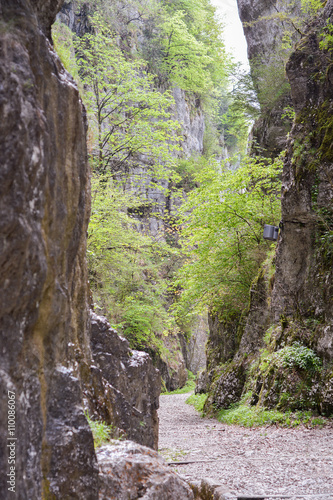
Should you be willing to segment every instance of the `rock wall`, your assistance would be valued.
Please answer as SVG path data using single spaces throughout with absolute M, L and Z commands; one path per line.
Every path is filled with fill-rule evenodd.
M 58 498 L 97 499 L 98 473 L 91 431 L 83 413 L 81 389 L 76 370 L 73 345 L 78 354 L 90 364 L 85 253 L 89 205 L 89 174 L 87 170 L 84 114 L 76 86 L 59 61 L 50 41 L 50 27 L 62 2 L 55 0 L 29 2 L 25 0 L 3 0 L 1 4 L 0 56 L 1 158 L 0 186 L 1 234 L 1 272 L 2 282 L 0 303 L 1 357 L 1 470 L 9 472 L 7 441 L 8 436 L 7 419 L 8 394 L 15 394 L 15 469 L 15 488 L 19 499 Z M 2 498 L 13 498 L 6 475 L 2 473 L 0 487 Z
M 0 175 L 0 249 L 0 261 L 2 282 L 0 301 L 0 383 L 1 387 L 0 422 L 1 469 L 0 488 L 2 499 L 16 498 L 20 500 L 41 499 L 98 499 L 98 470 L 92 434 L 84 413 L 83 401 L 97 419 L 106 416 L 134 439 L 150 446 L 157 446 L 159 377 L 147 354 L 129 351 L 127 344 L 106 328 L 99 329 L 96 325 L 104 322 L 94 317 L 91 339 L 86 261 L 86 235 L 90 208 L 89 171 L 87 166 L 85 113 L 74 81 L 64 69 L 52 47 L 50 28 L 62 1 L 1 1 L 0 8 L 0 139 L 1 170 Z M 112 366 L 105 365 L 104 359 L 111 360 Z
M 286 109 L 292 105 L 290 97 L 290 89 L 285 74 L 284 67 L 291 49 L 282 49 L 282 42 L 284 31 L 293 32 L 291 43 L 295 43 L 300 36 L 287 22 L 282 20 L 279 15 L 283 16 L 290 7 L 289 2 L 274 0 L 268 2 L 261 0 L 237 0 L 239 15 L 243 24 L 243 28 L 247 43 L 252 78 L 256 87 L 261 108 L 261 115 L 254 125 L 251 135 L 253 152 L 273 157 L 286 148 L 286 138 L 291 126 L 291 120 L 286 113 Z M 300 15 L 300 7 L 296 3 L 293 7 L 293 15 Z
M 153 365 L 151 359 L 147 353 L 129 349 L 129 344 L 127 340 L 118 336 L 117 332 L 111 328 L 107 320 L 92 313 L 91 318 L 91 347 L 93 358 L 93 363 L 83 391 L 90 415 L 116 427 L 115 432 L 120 432 L 130 439 L 154 449 L 158 449 L 158 419 L 157 410 L 159 406 L 159 398 L 161 387 L 161 379 L 159 371 Z
M 283 175 L 282 200 L 282 213 L 283 227 L 277 249 L 276 260 L 276 275 L 272 298 L 272 314 L 275 322 L 283 315 L 287 318 L 301 318 L 312 335 L 313 346 L 323 359 L 324 366 L 330 373 L 333 362 L 333 326 L 332 303 L 333 278 L 332 271 L 333 255 L 331 238 L 333 227 L 333 198 L 332 109 L 333 89 L 332 54 L 330 47 L 325 50 L 320 48 L 320 43 L 327 21 L 333 15 L 333 1 L 329 0 L 318 19 L 313 22 L 308 32 L 288 61 L 287 70 L 296 115 L 294 125 L 288 143 L 288 148 Z M 332 375 L 330 375 L 320 403 L 322 411 L 333 412 L 333 396 Z
M 320 46 L 327 21 L 333 14 L 333 1 L 330 0 L 309 26 L 307 32 L 296 47 L 287 64 L 287 72 L 296 116 L 287 144 L 282 183 L 282 225 L 275 255 L 267 260 L 252 287 L 249 307 L 237 325 L 229 325 L 226 332 L 211 338 L 216 349 L 210 358 L 222 358 L 212 363 L 211 369 L 202 379 L 203 388 L 208 382 L 209 396 L 206 407 L 208 411 L 214 406 L 225 408 L 248 394 L 247 403 L 280 409 L 309 410 L 326 415 L 333 414 L 333 371 L 332 271 L 333 253 L 332 241 L 333 215 L 332 96 L 332 54 L 330 44 L 326 49 Z M 236 355 L 233 345 L 240 338 Z M 288 359 L 288 363 L 280 361 Z

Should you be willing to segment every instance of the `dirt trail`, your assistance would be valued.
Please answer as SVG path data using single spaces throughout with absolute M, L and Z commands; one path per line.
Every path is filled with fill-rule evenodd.
M 293 495 L 294 500 L 333 500 L 333 427 L 308 429 L 304 427 L 292 428 L 281 428 L 274 426 L 251 429 L 225 425 L 214 419 L 202 419 L 192 406 L 184 404 L 189 394 L 175 395 L 161 396 L 159 415 L 160 423 L 159 450 L 168 462 L 196 462 L 188 464 L 173 465 L 178 473 L 191 480 L 210 478 L 227 486 L 230 491 L 230 499 L 238 495 Z

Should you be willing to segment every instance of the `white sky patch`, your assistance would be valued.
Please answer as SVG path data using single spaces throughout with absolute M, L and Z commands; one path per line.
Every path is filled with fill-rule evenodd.
M 217 8 L 217 12 L 225 24 L 224 33 L 224 38 L 227 50 L 232 53 L 236 61 L 241 62 L 247 69 L 249 66 L 247 55 L 247 47 L 241 22 L 239 18 L 237 4 L 237 0 L 211 0 L 211 3 Z

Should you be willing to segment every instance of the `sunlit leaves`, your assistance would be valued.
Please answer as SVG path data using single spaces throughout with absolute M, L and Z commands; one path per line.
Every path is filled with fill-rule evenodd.
M 188 310 L 198 304 L 213 306 L 228 302 L 231 307 L 242 308 L 246 303 L 251 283 L 265 257 L 269 245 L 261 238 L 264 224 L 277 224 L 280 216 L 280 202 L 279 198 L 280 186 L 281 160 L 277 160 L 273 163 L 246 158 L 238 170 L 233 171 L 210 160 L 196 177 L 200 187 L 189 194 L 187 203 L 182 207 L 184 229 L 182 244 L 188 256 L 187 262 L 180 272 L 177 284 L 184 287 L 179 307 Z
M 88 33 L 75 41 L 81 78 L 85 87 L 84 98 L 88 109 L 90 125 L 95 134 L 90 153 L 96 169 L 101 173 L 109 172 L 116 173 L 139 162 L 140 155 L 144 155 L 146 164 L 150 163 L 159 166 L 165 166 L 172 161 L 172 151 L 179 149 L 179 124 L 172 118 L 170 108 L 174 102 L 169 91 L 161 92 L 154 87 L 154 76 L 146 72 L 144 61 L 131 59 L 125 56 L 117 45 L 117 40 L 97 14 L 93 19 L 94 33 Z

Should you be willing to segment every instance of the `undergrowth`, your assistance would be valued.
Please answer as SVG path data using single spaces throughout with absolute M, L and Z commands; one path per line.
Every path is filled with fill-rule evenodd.
M 208 396 L 207 394 L 192 394 L 186 401 L 187 404 L 193 405 L 196 410 L 201 413 L 201 416 L 205 416 L 203 411 L 204 405 Z
M 221 409 L 217 411 L 216 416 L 219 421 L 229 425 L 239 425 L 245 427 L 256 427 L 276 424 L 285 427 L 295 427 L 302 424 L 311 427 L 322 427 L 332 421 L 323 417 L 316 417 L 309 411 L 282 412 L 275 410 L 270 410 L 255 406 L 251 406 L 243 402 L 244 398 L 241 402 L 232 406 L 228 409 Z M 204 405 L 208 396 L 207 394 L 192 394 L 186 401 L 187 404 L 193 405 L 196 410 L 201 413 L 201 416 L 205 416 L 204 409 Z
M 118 430 L 115 426 L 106 424 L 105 422 L 97 421 L 92 420 L 87 413 L 85 413 L 88 423 L 91 429 L 93 436 L 95 449 L 105 444 L 109 443 L 111 439 L 119 438 L 118 434 Z
M 326 419 L 319 417 L 314 417 L 310 411 L 282 412 L 275 410 L 269 410 L 262 408 L 245 404 L 239 404 L 227 409 L 222 409 L 218 411 L 217 418 L 219 421 L 230 425 L 234 424 L 246 427 L 253 427 L 276 424 L 287 427 L 295 427 L 302 424 L 312 427 L 319 426 L 323 426 L 327 423 Z

